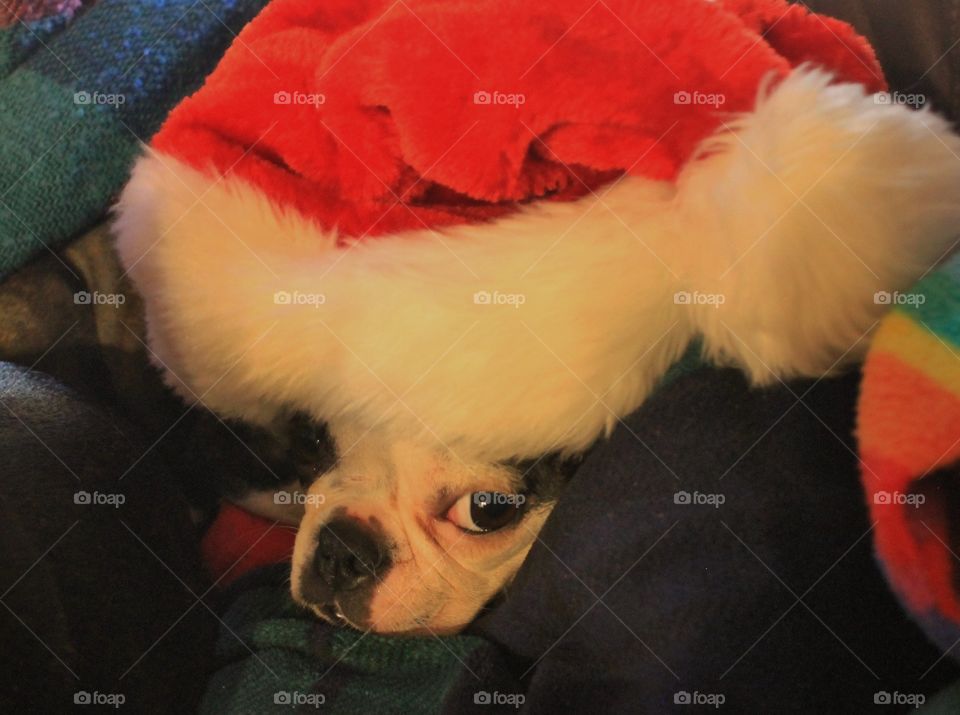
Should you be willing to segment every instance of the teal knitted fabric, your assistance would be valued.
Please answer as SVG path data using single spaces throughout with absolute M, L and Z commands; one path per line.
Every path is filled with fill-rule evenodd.
M 200 86 L 240 28 L 260 11 L 267 0 L 142 0 L 102 0 L 71 19 L 55 16 L 31 22 L 18 22 L 0 31 L 0 280 L 35 255 L 80 233 L 100 219 L 125 182 L 141 142 L 149 140 L 173 105 Z
M 410 638 L 387 637 L 333 626 L 313 619 L 291 601 L 287 584 L 288 566 L 283 565 L 256 572 L 237 584 L 236 595 L 224 616 L 217 652 L 221 667 L 210 681 L 201 710 L 202 715 L 224 715 L 278 712 L 324 712 L 344 715 L 437 713 L 447 692 L 471 653 L 485 642 L 473 636 Z

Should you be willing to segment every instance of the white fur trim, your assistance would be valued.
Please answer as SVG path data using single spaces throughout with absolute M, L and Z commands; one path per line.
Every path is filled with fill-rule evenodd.
M 960 142 L 937 116 L 877 102 L 857 85 L 829 85 L 827 74 L 798 70 L 759 101 L 757 109 L 705 144 L 703 155 L 688 165 L 676 186 L 630 178 L 574 203 L 544 203 L 492 224 L 418 231 L 337 248 L 334 236 L 291 212 L 279 211 L 258 191 L 232 176 L 218 181 L 163 156 L 150 154 L 140 159 L 119 203 L 116 227 L 120 257 L 145 299 L 150 344 L 174 389 L 224 414 L 264 422 L 288 408 L 423 437 L 486 460 L 584 448 L 638 405 L 695 334 L 702 333 L 708 355 L 741 365 L 757 383 L 782 375 L 819 375 L 832 366 L 888 307 L 874 302 L 874 291 L 904 289 L 950 246 L 960 214 Z M 322 305 L 277 305 L 276 293 L 323 296 Z M 474 303 L 475 292 L 522 296 L 522 305 Z M 683 291 L 694 297 L 688 305 L 673 298 Z

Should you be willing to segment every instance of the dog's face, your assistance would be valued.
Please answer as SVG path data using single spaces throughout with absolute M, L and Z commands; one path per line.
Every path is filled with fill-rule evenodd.
M 292 568 L 293 598 L 326 620 L 381 633 L 450 633 L 462 629 L 510 581 L 527 554 L 550 511 L 559 490 L 578 462 L 553 456 L 514 465 L 465 462 L 449 450 L 433 445 L 388 440 L 383 434 L 334 424 L 312 430 L 301 422 L 298 452 L 308 464 L 311 440 L 318 452 L 316 459 L 333 467 L 320 471 L 299 498 L 305 508 L 295 543 Z

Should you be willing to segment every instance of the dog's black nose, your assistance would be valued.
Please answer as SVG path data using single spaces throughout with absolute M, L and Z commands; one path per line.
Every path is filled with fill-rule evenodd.
M 327 524 L 320 532 L 314 558 L 315 569 L 320 578 L 335 592 L 347 591 L 355 589 L 372 580 L 382 568 L 386 560 L 385 550 L 368 530 L 355 520 L 347 518 L 338 518 Z

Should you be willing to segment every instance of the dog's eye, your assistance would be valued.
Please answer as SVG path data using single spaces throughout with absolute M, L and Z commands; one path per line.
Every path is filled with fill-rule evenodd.
M 525 511 L 526 497 L 522 494 L 494 492 L 473 492 L 460 497 L 446 513 L 447 520 L 462 529 L 471 533 L 485 533 L 495 531 L 514 523 Z

